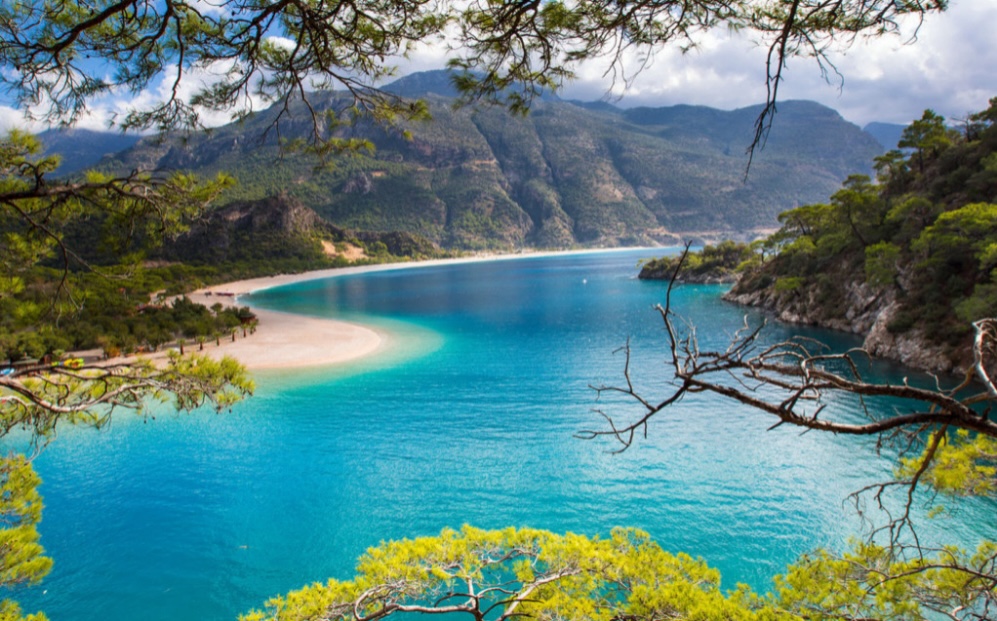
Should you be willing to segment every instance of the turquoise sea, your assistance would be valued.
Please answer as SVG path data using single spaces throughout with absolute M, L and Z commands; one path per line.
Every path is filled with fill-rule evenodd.
M 36 463 L 44 481 L 43 542 L 56 566 L 41 586 L 16 595 L 28 610 L 43 609 L 53 621 L 232 620 L 276 594 L 328 577 L 349 578 L 357 555 L 381 540 L 435 534 L 443 527 L 520 525 L 596 534 L 621 524 L 644 528 L 666 548 L 701 556 L 722 571 L 726 586 L 744 581 L 761 590 L 795 556 L 819 546 L 840 547 L 863 527 L 846 498 L 851 491 L 890 476 L 890 459 L 876 455 L 874 442 L 768 426 L 774 422 L 760 413 L 706 396 L 691 396 L 650 424 L 647 438 L 620 455 L 609 441 L 574 439 L 573 433 L 602 424 L 594 407 L 626 416 L 619 403 L 597 399 L 590 385 L 622 382 L 624 358 L 614 351 L 631 338 L 634 381 L 651 392 L 666 389 L 662 320 L 651 307 L 664 299 L 665 284 L 635 280 L 637 260 L 663 254 L 659 249 L 528 258 L 386 271 L 309 282 L 258 293 L 243 300 L 259 307 L 363 322 L 390 333 L 391 347 L 370 359 L 337 368 L 259 374 L 257 395 L 225 414 L 159 412 L 152 420 L 120 418 L 102 432 L 66 428 Z M 718 347 L 748 318 L 759 322 L 761 315 L 720 301 L 721 286 L 684 286 L 675 291 L 676 310 L 696 324 L 703 348 Z M 924 527 L 924 536 L 971 543 L 994 534 L 997 516 L 991 503 L 968 502 Z M 767 338 L 776 340 L 801 331 L 845 348 L 858 342 L 840 335 L 772 324 Z M 843 416 L 861 416 L 853 403 L 833 404 Z M 874 370 L 886 376 L 912 373 L 882 364 Z

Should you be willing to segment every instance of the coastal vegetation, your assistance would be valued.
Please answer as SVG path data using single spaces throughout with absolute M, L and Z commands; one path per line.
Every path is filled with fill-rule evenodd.
M 997 190 L 992 163 L 997 145 L 997 100 L 993 98 L 988 109 L 969 116 L 960 131 L 949 128 L 942 117 L 929 110 L 903 132 L 898 148 L 876 159 L 877 184 L 862 174 L 850 177 L 828 203 L 800 207 L 781 214 L 782 228 L 775 234 L 750 246 L 729 244 L 654 262 L 647 275 L 669 280 L 667 302 L 658 308 L 665 325 L 670 359 L 669 386 L 662 395 L 636 390 L 630 380 L 630 350 L 627 346 L 626 385 L 598 388 L 630 399 L 636 409 L 630 414 L 604 414 L 609 427 L 582 432 L 582 438 L 614 438 L 625 450 L 647 432 L 648 422 L 671 408 L 687 393 L 715 393 L 776 418 L 775 424 L 856 436 L 871 435 L 896 454 L 895 479 L 856 492 L 856 499 L 866 493 L 887 510 L 887 522 L 875 524 L 869 538 L 842 556 L 825 550 L 806 557 L 776 581 L 781 613 L 803 605 L 793 618 L 929 618 L 936 613 L 952 619 L 990 619 L 997 605 L 997 547 L 989 536 L 972 552 L 951 545 L 929 551 L 918 542 L 918 527 L 910 515 L 917 488 L 928 487 L 941 496 L 994 496 L 997 467 L 997 428 L 989 415 L 997 392 L 992 376 L 997 368 L 993 249 L 997 247 Z M 766 306 L 789 318 L 860 331 L 863 314 L 875 316 L 867 343 L 878 325 L 894 335 L 915 334 L 914 346 L 936 358 L 926 368 L 961 369 L 964 380 L 949 388 L 871 383 L 865 379 L 866 351 L 830 352 L 811 340 L 793 338 L 774 345 L 757 342 L 764 325 L 744 326 L 723 350 L 701 350 L 694 327 L 679 318 L 671 306 L 672 286 L 700 275 L 705 265 L 720 274 L 738 262 L 739 277 L 727 299 Z M 852 422 L 825 408 L 842 395 L 901 398 L 908 404 L 889 413 L 858 403 L 868 420 Z M 788 577 L 804 581 L 791 586 Z
M 971 323 L 976 335 L 971 344 L 975 362 L 959 383 L 946 388 L 916 386 L 906 378 L 900 383 L 869 381 L 868 355 L 860 349 L 837 353 L 811 338 L 793 337 L 773 344 L 759 339 L 766 325 L 748 323 L 717 349 L 701 347 L 694 322 L 678 315 L 672 305 L 672 293 L 690 253 L 688 247 L 673 263 L 664 304 L 657 307 L 665 328 L 668 369 L 663 389 L 637 389 L 631 379 L 631 348 L 626 345 L 625 384 L 597 386 L 600 395 L 619 395 L 631 406 L 600 412 L 607 425 L 579 433 L 579 438 L 611 438 L 623 452 L 646 436 L 651 420 L 673 411 L 687 394 L 712 394 L 745 406 L 775 421 L 770 430 L 784 425 L 854 437 L 876 437 L 876 447 L 895 460 L 894 478 L 853 491 L 855 505 L 871 523 L 868 535 L 843 554 L 823 549 L 806 555 L 775 580 L 776 589 L 768 596 L 775 604 L 764 618 L 811 619 L 930 619 L 937 615 L 953 619 L 992 619 L 997 600 L 997 546 L 988 532 L 973 551 L 948 543 L 936 548 L 924 545 L 919 535 L 921 526 L 911 513 L 920 489 L 929 488 L 934 516 L 946 512 L 945 498 L 973 496 L 993 499 L 997 490 L 997 425 L 989 415 L 997 396 L 994 379 L 997 319 L 985 317 Z M 882 512 L 879 521 L 862 510 L 864 499 Z M 896 399 L 894 408 L 875 407 L 871 402 L 886 397 Z
M 960 129 L 950 128 L 942 117 L 928 111 L 905 130 L 897 148 L 875 159 L 876 181 L 862 175 L 852 175 L 828 202 L 803 206 L 780 214 L 782 228 L 757 248 L 765 252 L 728 295 L 729 299 L 770 308 L 782 318 L 857 332 L 866 338 L 865 346 L 873 355 L 882 355 L 925 369 L 944 371 L 968 369 L 973 363 L 971 322 L 992 316 L 997 308 L 994 249 L 997 245 L 997 99 L 992 99 L 989 108 L 969 116 Z
M 958 130 L 930 110 L 904 130 L 897 148 L 875 158 L 876 179 L 853 173 L 826 203 L 808 204 L 779 214 L 780 230 L 751 244 L 724 242 L 687 256 L 677 280 L 722 279 L 736 284 L 726 296 L 728 300 L 765 307 L 787 321 L 814 324 L 857 333 L 866 338 L 865 348 L 875 355 L 887 356 L 920 368 L 939 371 L 966 370 L 973 364 L 972 322 L 992 316 L 997 308 L 997 254 L 997 97 L 987 109 L 968 116 Z M 680 258 L 666 257 L 645 263 L 641 278 L 671 279 Z
M 105 357 L 112 358 L 122 354 L 158 351 L 163 345 L 227 335 L 234 329 L 255 323 L 255 315 L 247 308 L 219 302 L 211 309 L 192 302 L 185 296 L 174 297 L 167 295 L 166 283 L 192 282 L 193 270 L 139 270 L 122 279 L 106 279 L 83 274 L 70 277 L 75 296 L 72 302 L 63 304 L 58 322 L 50 318 L 51 309 L 44 293 L 50 290 L 57 275 L 39 269 L 31 275 L 38 280 L 27 281 L 20 295 L 0 300 L 0 307 L 5 311 L 0 326 L 0 361 L 14 365 L 28 360 L 35 361 L 42 359 L 57 362 L 74 351 L 99 348 Z M 91 310 L 87 312 L 72 311 L 72 303 Z
M 726 240 L 715 245 L 707 245 L 701 251 L 684 256 L 664 257 L 644 262 L 637 278 L 651 280 L 674 280 L 684 283 L 734 283 L 746 267 L 746 263 L 755 259 L 754 249 L 748 243 Z
M 370 549 L 359 561 L 353 580 L 316 583 L 268 601 L 266 608 L 241 616 L 242 621 L 308 621 L 318 619 L 361 621 L 414 613 L 503 620 L 518 617 L 591 621 L 670 619 L 752 621 L 795 621 L 817 619 L 862 619 L 905 620 L 930 618 L 932 611 L 971 610 L 970 614 L 952 614 L 955 619 L 986 619 L 984 608 L 993 595 L 988 582 L 958 568 L 958 562 L 966 562 L 968 568 L 984 567 L 993 562 L 993 546 L 984 547 L 971 558 L 950 550 L 939 563 L 929 558 L 904 562 L 891 560 L 888 549 L 872 543 L 841 559 L 822 552 L 805 559 L 775 580 L 776 589 L 762 596 L 742 585 L 724 592 L 720 585 L 720 574 L 702 560 L 667 552 L 640 530 L 616 528 L 606 539 L 522 528 L 486 531 L 464 526 L 460 531 L 444 530 L 439 536 L 389 542 Z

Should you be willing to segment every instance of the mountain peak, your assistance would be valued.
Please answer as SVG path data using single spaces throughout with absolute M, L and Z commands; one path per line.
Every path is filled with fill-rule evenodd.
M 386 85 L 383 90 L 407 98 L 418 98 L 433 94 L 449 98 L 457 98 L 460 94 L 453 84 L 454 73 L 447 69 L 418 72 L 402 77 Z

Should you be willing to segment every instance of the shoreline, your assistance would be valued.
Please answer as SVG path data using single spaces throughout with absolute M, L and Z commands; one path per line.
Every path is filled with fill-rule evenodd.
M 319 318 L 256 308 L 243 296 L 281 286 L 335 277 L 385 271 L 493 261 L 538 258 L 561 255 L 640 250 L 640 247 L 567 251 L 553 251 L 488 255 L 334 268 L 248 279 L 209 286 L 187 294 L 192 301 L 209 307 L 215 303 L 249 306 L 260 320 L 254 334 L 246 337 L 238 336 L 234 342 L 228 337 L 223 337 L 219 346 L 210 341 L 203 351 L 189 345 L 186 349 L 216 358 L 231 355 L 249 370 L 285 369 L 330 366 L 352 361 L 372 355 L 390 345 L 391 335 L 361 324 L 330 318 Z

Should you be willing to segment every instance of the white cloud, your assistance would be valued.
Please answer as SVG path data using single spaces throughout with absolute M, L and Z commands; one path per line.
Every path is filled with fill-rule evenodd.
M 856 41 L 850 48 L 834 52 L 830 57 L 840 76 L 831 73 L 825 81 L 815 60 L 804 58 L 791 59 L 780 88 L 780 99 L 811 99 L 838 110 L 846 119 L 861 125 L 874 121 L 909 123 L 929 107 L 952 120 L 987 107 L 989 98 L 997 95 L 997 40 L 991 32 L 997 21 L 997 3 L 990 0 L 953 0 L 946 13 L 928 15 L 919 29 L 914 22 L 905 24 L 901 34 Z M 591 62 L 577 68 L 577 79 L 565 87 L 562 97 L 581 100 L 610 99 L 622 106 L 661 106 L 689 104 L 731 109 L 761 103 L 765 98 L 765 49 L 742 36 L 732 36 L 724 32 L 712 32 L 701 38 L 697 47 L 684 54 L 679 48 L 656 49 L 652 62 L 631 83 L 614 82 L 604 62 Z M 399 60 L 399 75 L 444 67 L 449 55 L 445 45 L 430 43 L 418 46 L 407 58 Z M 640 65 L 641 59 L 633 54 L 626 65 L 631 71 Z
M 207 16 L 220 17 L 225 16 L 229 14 L 228 3 L 224 0 L 187 0 L 187 4 L 203 15 Z
M 177 67 L 168 67 L 157 81 L 148 88 L 136 94 L 121 92 L 105 96 L 93 101 L 86 114 L 76 123 L 77 127 L 99 130 L 106 130 L 121 122 L 130 111 L 149 109 L 168 100 L 172 93 L 177 74 Z M 231 70 L 232 62 L 218 62 L 209 67 L 185 70 L 183 77 L 176 86 L 178 98 L 185 101 L 205 86 L 219 81 Z M 234 110 L 250 105 L 255 111 L 267 107 L 259 98 L 243 98 L 233 110 L 213 111 L 199 110 L 200 122 L 207 127 L 214 127 L 231 122 Z
M 0 133 L 5 133 L 13 129 L 21 129 L 35 132 L 40 131 L 45 128 L 38 123 L 27 120 L 22 111 L 6 106 L 0 106 Z
M 286 37 L 274 36 L 266 37 L 266 42 L 271 44 L 278 48 L 281 48 L 285 50 L 293 50 L 296 46 L 295 41 Z
M 953 119 L 986 107 L 989 98 L 997 95 L 997 77 L 992 68 L 997 65 L 997 41 L 991 32 L 997 21 L 997 4 L 988 0 L 956 0 L 945 14 L 927 16 L 914 41 L 905 45 L 915 30 L 908 24 L 903 35 L 856 42 L 850 49 L 833 54 L 831 59 L 843 77 L 842 83 L 832 74 L 829 82 L 823 80 L 815 62 L 804 58 L 792 59 L 780 89 L 781 99 L 813 99 L 838 110 L 846 118 L 861 125 L 874 120 L 903 123 L 919 117 L 929 107 Z M 621 101 L 619 105 L 649 105 L 700 104 L 726 109 L 751 105 L 764 101 L 765 51 L 742 38 L 710 35 L 699 48 L 684 55 L 671 49 L 657 53 L 654 64 L 640 75 Z M 612 85 L 599 71 L 582 70 L 578 80 L 566 89 L 566 96 L 585 100 L 604 95 Z

